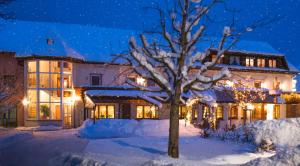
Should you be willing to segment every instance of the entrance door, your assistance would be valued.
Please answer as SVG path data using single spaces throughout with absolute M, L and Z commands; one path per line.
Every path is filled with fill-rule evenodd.
M 130 117 L 130 111 L 131 113 L 130 109 L 131 111 L 130 104 L 122 104 L 122 109 L 121 113 L 122 111 L 121 118 L 126 119 L 130 119 L 131 115 Z
M 64 126 L 67 127 L 72 127 L 72 105 L 70 104 L 64 104 Z

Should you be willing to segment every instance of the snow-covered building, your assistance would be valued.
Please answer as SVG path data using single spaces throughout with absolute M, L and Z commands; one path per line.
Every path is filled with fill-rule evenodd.
M 116 59 L 115 54 L 126 52 L 130 36 L 137 35 L 137 31 L 67 24 L 21 21 L 13 21 L 11 22 L 2 22 L 0 28 L 0 81 L 7 82 L 8 77 L 23 86 L 18 92 L 20 97 L 16 100 L 14 112 L 19 126 L 56 125 L 67 127 L 78 127 L 86 118 L 105 118 L 164 119 L 169 117 L 169 104 L 157 102 L 156 97 L 163 98 L 167 95 L 162 92 L 147 92 L 135 89 L 125 83 L 125 79 L 130 79 L 140 85 L 156 87 L 154 82 L 145 79 L 131 72 L 130 67 L 122 59 Z M 221 126 L 243 123 L 244 119 L 254 120 L 293 117 L 300 115 L 290 105 L 298 101 L 288 103 L 282 99 L 282 94 L 288 95 L 295 90 L 295 84 L 294 77 L 300 72 L 289 63 L 288 63 L 284 55 L 278 52 L 267 43 L 250 41 L 240 41 L 232 50 L 228 51 L 216 66 L 209 71 L 212 73 L 224 66 L 228 67 L 232 73 L 232 78 L 224 83 L 229 85 L 246 80 L 251 87 L 265 90 L 264 98 L 257 98 L 250 104 L 246 115 L 231 92 L 223 89 L 212 89 L 202 93 L 203 96 L 208 96 L 212 98 L 213 104 L 197 103 L 192 106 L 187 106 L 183 104 L 180 108 L 180 118 L 188 117 L 195 123 L 200 123 L 206 116 L 208 111 L 214 111 L 217 124 Z M 215 59 L 215 50 L 211 48 L 211 55 L 208 61 Z M 0 112 L 0 119 L 9 119 L 6 114 Z M 203 42 L 203 50 L 212 44 Z M 6 105 L 4 101 L 0 105 L 3 111 Z M 11 71 L 16 68 L 22 72 Z M 193 72 L 197 72 L 196 66 Z

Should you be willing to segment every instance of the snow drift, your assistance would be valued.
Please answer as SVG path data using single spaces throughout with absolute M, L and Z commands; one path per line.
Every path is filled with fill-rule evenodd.
M 289 148 L 283 151 L 279 152 L 275 155 L 269 158 L 259 158 L 251 161 L 245 164 L 245 166 L 261 165 L 266 166 L 299 166 L 300 164 L 300 146 L 292 148 Z
M 225 131 L 218 131 L 216 134 L 217 136 L 222 138 L 223 139 L 236 141 L 247 142 L 251 142 L 257 145 L 259 145 L 262 141 L 263 140 L 269 140 L 276 145 L 276 147 L 296 146 L 300 144 L 300 118 L 292 118 L 294 119 L 271 120 L 259 121 L 240 127 L 233 131 L 223 132 Z
M 169 132 L 169 120 L 139 120 L 117 119 L 103 119 L 95 121 L 97 122 L 94 125 L 92 120 L 88 120 L 84 122 L 84 123 L 79 130 L 79 137 L 96 139 L 101 138 L 118 138 L 122 137 L 143 136 L 150 136 L 167 137 Z M 181 136 L 192 136 L 199 135 L 200 129 L 198 129 L 189 124 L 185 125 L 185 121 L 180 119 L 180 126 L 179 130 Z

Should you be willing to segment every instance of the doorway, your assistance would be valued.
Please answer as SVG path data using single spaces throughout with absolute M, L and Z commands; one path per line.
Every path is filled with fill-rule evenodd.
M 121 107 L 122 111 L 121 109 L 121 118 L 124 119 L 130 119 L 131 115 L 130 117 L 131 113 L 131 105 L 127 103 L 126 104 L 122 104 Z
M 72 127 L 72 104 L 64 104 L 64 126 L 67 127 Z

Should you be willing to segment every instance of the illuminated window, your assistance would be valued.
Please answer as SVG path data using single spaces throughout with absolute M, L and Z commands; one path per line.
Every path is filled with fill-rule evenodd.
M 96 108 L 95 113 L 95 117 L 98 118 L 114 118 L 115 116 L 115 107 L 112 105 L 97 105 Z
M 255 105 L 254 110 L 252 110 L 252 116 L 253 120 L 264 120 L 264 116 L 263 113 L 264 115 L 264 110 L 262 106 L 260 105 Z
M 100 74 L 92 74 L 90 75 L 91 85 L 94 86 L 98 86 L 102 85 L 102 75 Z
M 36 72 L 36 61 L 30 61 L 32 62 L 28 62 L 28 72 Z
M 257 59 L 257 66 L 260 67 L 265 67 L 265 59 Z
M 276 105 L 274 106 L 273 117 L 275 119 L 279 119 L 280 117 L 280 105 Z
M 186 116 L 188 112 L 187 107 L 185 106 L 179 106 L 179 117 L 180 119 L 184 119 Z
M 198 117 L 198 110 L 194 110 L 194 119 L 197 119 Z
M 36 73 L 32 74 L 28 74 L 28 88 L 36 88 L 37 84 L 37 80 Z
M 49 71 L 49 61 L 46 61 L 43 60 L 39 61 L 39 72 L 44 72 L 48 73 Z
M 72 88 L 72 76 L 70 75 L 64 75 L 63 78 L 63 88 Z
M 253 67 L 254 65 L 254 58 L 251 58 L 247 57 L 246 60 L 246 66 L 249 67 Z
M 254 87 L 257 88 L 261 88 L 261 86 L 262 82 L 258 80 L 255 80 L 254 83 Z
M 50 72 L 53 73 L 60 73 L 60 63 L 57 61 L 50 61 Z
M 61 80 L 60 82 L 60 75 L 58 74 L 50 74 L 50 88 L 56 88 L 54 89 L 62 87 L 60 85 Z
M 137 113 L 136 117 L 139 118 L 143 118 L 150 119 L 157 118 L 157 107 L 155 106 L 138 106 L 136 107 Z
M 274 59 L 270 59 L 269 62 L 269 67 L 274 68 L 276 68 L 276 60 Z
M 34 103 L 38 102 L 37 101 L 37 91 L 35 90 L 28 90 L 27 93 L 27 97 L 29 101 L 29 102 Z
M 202 117 L 203 119 L 207 119 L 209 116 L 209 108 L 207 106 L 203 106 L 203 112 Z
M 36 105 L 35 103 L 31 103 L 28 105 L 28 109 L 27 113 L 28 119 L 36 119 L 37 112 Z
M 236 105 L 232 105 L 234 106 L 231 106 L 229 114 L 229 118 L 232 119 L 237 119 L 238 117 L 238 106 Z
M 222 106 L 218 106 L 216 109 L 216 118 L 219 119 L 223 119 L 223 107 Z

